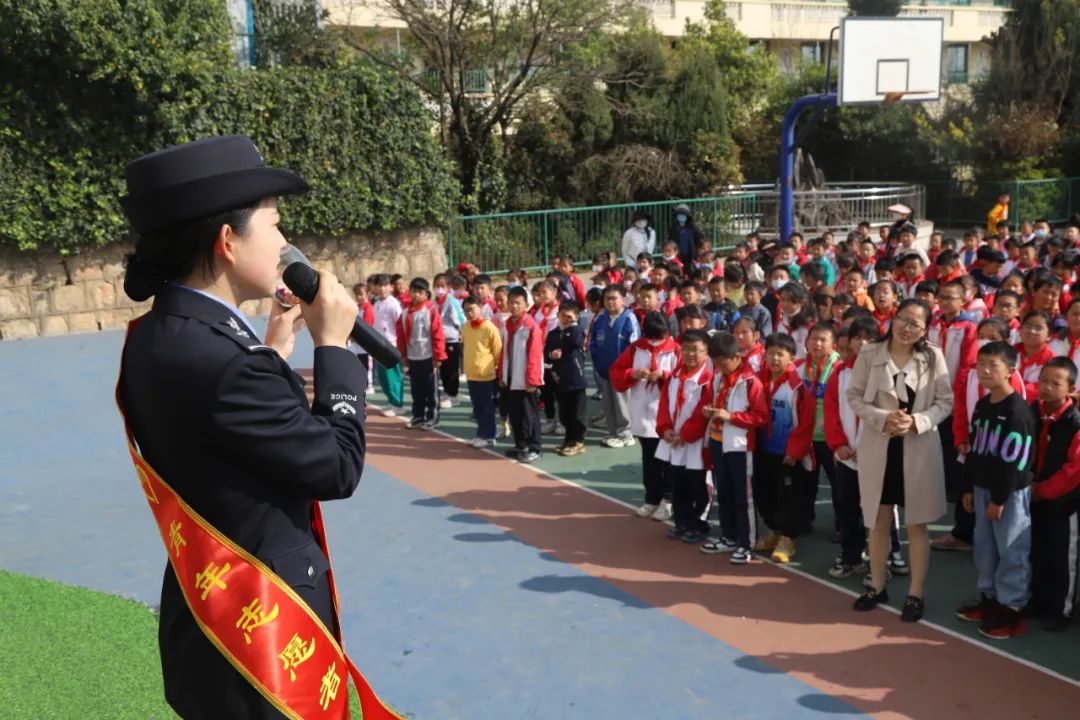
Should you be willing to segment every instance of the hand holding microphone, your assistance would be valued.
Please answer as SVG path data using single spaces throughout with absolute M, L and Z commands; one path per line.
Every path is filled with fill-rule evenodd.
M 389 369 L 402 362 L 399 351 L 359 317 L 355 300 L 330 272 L 318 272 L 311 266 L 301 261 L 291 263 L 285 270 L 282 279 L 291 292 L 302 301 L 301 311 L 317 347 L 326 345 L 344 347 L 349 336 L 362 347 L 378 362 Z

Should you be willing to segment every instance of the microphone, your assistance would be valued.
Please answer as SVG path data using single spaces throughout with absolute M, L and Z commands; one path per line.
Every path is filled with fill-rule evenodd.
M 391 368 L 402 362 L 399 351 L 357 315 L 350 337 L 366 351 L 369 355 L 386 368 Z M 310 305 L 315 299 L 319 289 L 319 273 L 308 264 L 298 261 L 288 265 L 283 274 L 284 283 L 294 295 Z

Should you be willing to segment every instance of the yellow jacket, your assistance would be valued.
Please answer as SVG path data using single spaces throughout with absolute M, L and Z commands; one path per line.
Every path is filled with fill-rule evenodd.
M 466 322 L 462 328 L 463 362 L 464 373 L 469 381 L 492 381 L 496 379 L 496 370 L 497 362 L 502 350 L 502 340 L 500 332 L 491 321 L 485 319 L 475 328 L 472 322 Z
M 988 235 L 997 235 L 997 223 L 1008 220 L 1008 206 L 997 202 L 988 215 L 987 220 L 987 231 Z

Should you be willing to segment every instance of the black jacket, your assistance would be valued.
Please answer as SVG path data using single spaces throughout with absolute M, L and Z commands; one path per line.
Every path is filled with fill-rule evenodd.
M 266 347 L 226 305 L 184 288 L 168 284 L 156 297 L 152 309 L 129 336 L 123 356 L 124 376 L 121 391 L 129 425 L 145 459 L 198 514 L 229 538 L 261 560 L 295 590 L 334 634 L 337 628 L 326 573 L 330 563 L 315 543 L 310 517 L 312 501 L 350 497 L 360 479 L 365 451 L 363 418 L 366 375 L 357 356 L 342 348 L 316 348 L 314 357 L 315 401 L 309 409 L 301 379 L 273 349 Z M 280 718 L 280 713 L 264 700 L 207 639 L 188 609 L 170 564 L 166 566 L 161 596 L 159 642 L 166 699 L 182 718 Z
M 551 363 L 553 373 L 557 382 L 557 392 L 566 392 L 585 389 L 587 385 L 584 364 L 584 334 L 579 325 L 575 324 L 565 329 L 557 327 L 549 332 L 545 341 L 544 355 L 545 361 Z M 551 352 L 555 350 L 562 350 L 560 359 L 551 359 Z

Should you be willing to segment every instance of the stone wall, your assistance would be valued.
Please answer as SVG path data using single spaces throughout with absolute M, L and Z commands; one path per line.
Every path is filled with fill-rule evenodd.
M 61 258 L 60 254 L 0 252 L 0 340 L 115 329 L 124 327 L 128 321 L 147 310 L 150 303 L 133 303 L 123 292 L 123 258 L 130 250 L 130 245 L 118 244 L 103 248 L 87 249 L 76 255 Z M 431 228 L 413 228 L 381 234 L 361 234 L 338 238 L 302 238 L 292 241 L 319 268 L 333 271 L 348 286 L 375 272 L 400 273 L 409 277 L 419 276 L 428 277 L 446 268 L 447 258 L 442 232 Z M 268 314 L 270 300 L 246 303 L 240 308 L 248 315 Z

